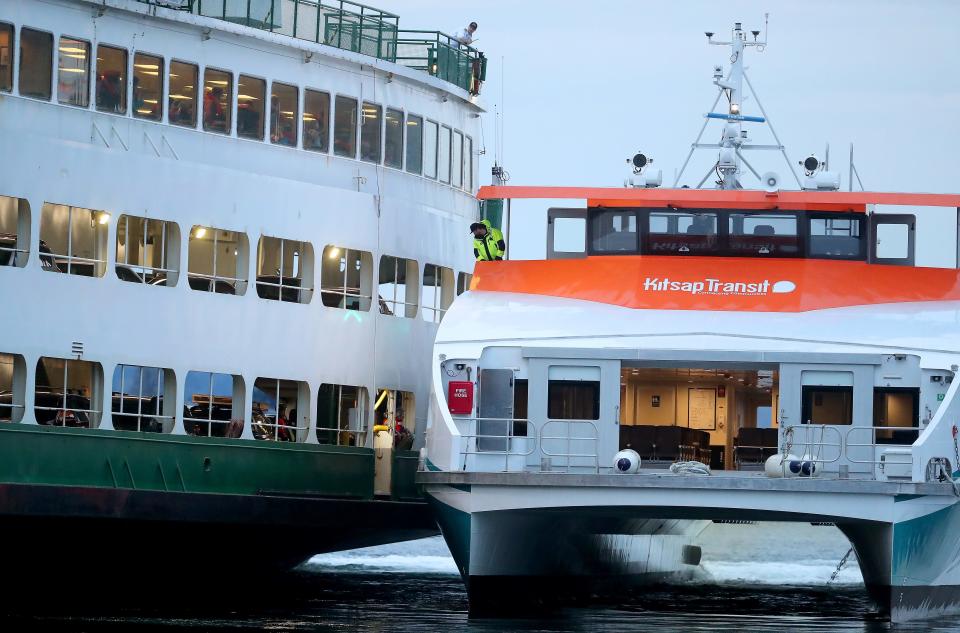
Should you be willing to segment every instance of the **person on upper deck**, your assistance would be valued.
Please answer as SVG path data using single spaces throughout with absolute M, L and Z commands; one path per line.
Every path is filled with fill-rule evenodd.
M 506 245 L 501 231 L 497 228 L 493 228 L 489 220 L 485 219 L 481 222 L 471 224 L 470 229 L 474 237 L 474 253 L 477 261 L 487 261 L 502 260 L 506 249 Z
M 478 27 L 477 22 L 472 22 L 464 29 L 453 34 L 453 39 L 462 45 L 467 46 L 471 45 L 474 40 L 473 35 Z

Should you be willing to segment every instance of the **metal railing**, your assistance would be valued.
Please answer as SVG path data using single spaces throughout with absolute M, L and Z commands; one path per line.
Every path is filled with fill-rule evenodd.
M 844 437 L 839 430 L 831 426 L 817 425 L 795 425 L 784 427 L 785 442 L 780 443 L 785 454 L 792 454 L 820 464 L 833 463 L 839 461 L 844 454 Z M 826 449 L 836 449 L 836 455 L 828 458 L 823 456 Z M 836 442 L 826 441 L 835 434 Z
M 467 470 L 469 456 L 503 456 L 503 472 L 538 468 L 542 471 L 569 470 L 573 468 L 588 468 L 594 472 L 599 472 L 599 433 L 595 420 L 548 420 L 539 428 L 529 419 L 480 417 L 466 418 L 456 417 L 455 421 L 469 423 L 473 432 L 459 434 L 465 441 L 461 448 L 462 466 Z M 550 466 L 544 469 L 544 460 L 537 466 L 528 464 L 526 458 L 536 453 L 546 459 Z M 494 426 L 495 432 L 480 433 L 478 429 L 482 423 Z M 552 425 L 564 425 L 566 432 L 555 430 L 549 435 L 545 433 Z M 572 434 L 572 428 L 586 427 L 590 435 Z M 511 459 L 523 459 L 519 468 L 511 468 Z M 593 446 L 592 451 L 582 449 L 583 442 Z M 573 463 L 577 461 L 589 463 Z M 522 434 L 517 431 L 522 428 Z
M 847 459 L 852 463 L 877 465 L 886 463 L 882 455 L 878 459 L 876 449 L 882 447 L 909 447 L 916 441 L 922 429 L 918 427 L 897 427 L 881 426 L 861 427 L 853 426 L 846 431 L 845 438 L 845 445 L 848 452 L 850 448 L 861 448 L 870 450 L 864 452 L 870 454 L 870 459 L 855 458 L 847 454 Z M 851 442 L 851 436 L 869 432 L 869 442 Z
M 190 12 L 321 44 L 368 55 L 426 72 L 477 95 L 486 72 L 486 58 L 477 50 L 439 31 L 415 30 L 399 31 L 397 15 L 350 0 L 137 0 L 142 3 Z

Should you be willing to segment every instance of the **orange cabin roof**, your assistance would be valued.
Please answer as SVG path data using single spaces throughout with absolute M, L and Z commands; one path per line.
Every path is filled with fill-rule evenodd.
M 481 186 L 477 195 L 478 199 L 573 199 L 586 200 L 588 206 L 633 207 L 719 208 L 774 209 L 865 212 L 868 204 L 899 206 L 919 206 L 960 207 L 960 194 L 872 192 L 808 191 L 787 190 L 770 193 L 758 190 L 668 189 L 597 187 L 503 186 Z

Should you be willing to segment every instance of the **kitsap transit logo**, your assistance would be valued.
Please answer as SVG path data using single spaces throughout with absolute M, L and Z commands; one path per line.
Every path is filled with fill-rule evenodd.
M 710 278 L 694 281 L 680 281 L 667 278 L 659 278 L 647 277 L 642 288 L 646 291 L 659 292 L 681 292 L 693 295 L 716 295 L 767 296 L 771 294 L 783 294 L 792 292 L 797 288 L 794 282 L 785 280 L 773 282 L 766 280 L 759 282 L 750 282 L 728 281 Z

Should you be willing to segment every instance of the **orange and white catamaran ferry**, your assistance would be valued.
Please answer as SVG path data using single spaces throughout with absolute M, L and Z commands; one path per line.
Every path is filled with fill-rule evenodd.
M 776 174 L 757 174 L 742 155 L 751 146 L 743 125 L 767 121 L 741 113 L 744 49 L 755 44 L 737 24 L 728 43 L 733 67 L 714 76 L 728 112 L 707 115 L 722 122 L 714 189 L 662 188 L 641 154 L 634 159 L 637 184 L 623 188 L 491 186 L 480 189 L 480 199 L 569 199 L 567 207 L 548 210 L 546 260 L 478 263 L 470 291 L 459 298 L 439 328 L 433 358 L 433 394 L 420 478 L 468 588 L 472 609 L 483 609 L 510 595 L 513 605 L 575 593 L 618 592 L 631 584 L 689 576 L 701 561 L 696 539 L 711 520 L 834 523 L 851 541 L 868 591 L 895 621 L 960 611 L 960 501 L 956 482 L 960 477 L 958 369 L 960 362 L 960 278 L 957 267 L 931 268 L 914 240 L 922 223 L 940 218 L 917 207 L 960 207 L 960 195 L 839 191 L 839 177 L 809 157 L 800 190 L 781 190 Z M 747 169 L 763 186 L 749 191 L 740 183 Z M 956 235 L 959 217 L 952 214 L 946 230 Z

